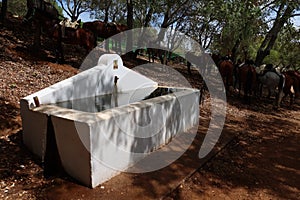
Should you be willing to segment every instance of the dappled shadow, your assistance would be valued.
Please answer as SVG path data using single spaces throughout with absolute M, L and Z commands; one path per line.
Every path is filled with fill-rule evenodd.
M 18 117 L 19 115 L 19 108 L 18 108 L 5 99 L 1 97 L 0 98 L 0 108 L 1 106 L 0 115 L 0 136 L 6 136 L 10 134 L 12 130 L 16 130 L 16 129 L 20 128 L 20 121 Z
M 15 185 L 18 183 L 23 185 L 28 188 L 31 187 L 28 185 L 26 186 L 26 182 L 33 178 L 42 181 L 42 170 L 32 171 L 33 165 L 37 170 L 36 163 L 41 166 L 41 163 L 34 157 L 32 155 L 22 143 L 22 131 L 20 131 L 7 137 L 2 137 L 0 140 L 0 172 L 1 170 L 0 176 L 1 180 L 6 182 L 6 181 L 10 182 L 13 181 Z M 12 190 L 15 188 L 7 188 Z
M 16 18 L 10 17 L 6 19 L 7 21 L 1 31 L 1 35 L 9 50 L 6 52 L 10 55 L 6 55 L 6 58 L 10 57 L 12 61 L 19 61 L 19 57 L 25 58 L 32 61 L 46 61 L 54 63 L 57 62 L 55 54 L 56 54 L 57 42 L 53 39 L 48 36 L 44 30 L 42 30 L 41 41 L 41 46 L 37 48 L 33 44 L 35 31 L 36 31 L 33 25 L 27 23 L 23 23 L 21 18 Z M 86 50 L 82 47 L 75 45 L 69 45 L 63 43 L 63 49 L 65 60 L 64 64 L 69 64 L 76 68 L 79 68 L 81 63 L 87 55 Z M 12 36 L 11 31 L 14 31 Z
M 253 108 L 240 104 L 239 110 L 246 113 L 239 125 L 228 131 L 237 132 L 241 134 L 231 142 L 226 149 L 219 154 L 213 161 L 207 163 L 195 173 L 195 175 L 179 188 L 170 196 L 174 199 L 196 198 L 213 198 L 218 195 L 223 198 L 229 198 L 234 199 L 241 198 L 252 199 L 256 196 L 260 198 L 273 199 L 299 199 L 300 183 L 300 158 L 299 160 L 300 147 L 298 142 L 300 138 L 299 129 L 299 120 L 286 110 L 282 109 L 278 111 L 267 109 L 269 105 L 261 104 L 259 108 Z M 233 122 L 228 120 L 224 127 L 232 126 Z M 235 101 L 228 102 L 235 105 Z
M 74 180 L 70 177 L 62 173 L 58 176 L 52 176 L 45 179 L 43 168 L 44 164 L 38 157 L 33 155 L 25 146 L 22 141 L 22 129 L 16 133 L 10 135 L 6 137 L 1 137 L 0 142 L 0 178 L 3 183 L 10 183 L 5 185 L 1 185 L 2 194 L 17 194 L 20 198 L 24 199 L 37 198 L 45 198 L 43 191 L 44 189 L 63 182 L 74 182 L 74 184 L 79 184 Z
M 227 131 L 225 131 L 215 149 L 204 159 L 199 159 L 198 155 L 201 144 L 202 143 L 206 133 L 209 121 L 207 118 L 200 120 L 198 132 L 194 140 L 188 149 L 180 158 L 170 165 L 157 171 L 145 173 L 123 173 L 113 178 L 97 187 L 92 190 L 70 182 L 56 185 L 56 186 L 46 189 L 44 194 L 49 199 L 68 199 L 71 195 L 72 198 L 97 199 L 141 199 L 139 198 L 148 199 L 154 199 L 162 197 L 169 193 L 180 184 L 182 180 L 188 176 L 204 163 L 213 157 L 220 148 L 224 147 L 225 144 L 232 139 L 233 135 Z M 182 134 L 190 134 L 189 131 Z
M 229 119 L 225 125 L 220 141 L 227 140 L 240 133 L 240 136 L 231 142 L 226 150 L 219 155 L 214 162 L 210 162 L 198 171 L 197 176 L 198 180 L 191 180 L 201 186 L 192 189 L 200 196 L 205 192 L 206 186 L 210 184 L 222 189 L 227 194 L 230 189 L 243 188 L 251 193 L 255 193 L 260 190 L 265 190 L 279 198 L 296 199 L 295 191 L 299 191 L 299 145 L 297 146 L 299 128 L 295 126 L 295 118 L 287 121 L 280 115 L 286 115 L 286 107 L 275 111 L 269 101 L 255 102 L 251 106 L 242 104 L 235 96 L 229 97 L 229 104 L 238 108 L 235 114 L 242 110 L 247 109 L 253 113 L 246 115 L 245 120 L 240 120 L 237 116 L 234 120 Z M 15 133 L 8 131 L 4 133 L 2 127 L 14 130 L 20 129 L 20 121 L 14 118 L 19 115 L 18 108 L 7 102 L 0 100 L 3 113 L 1 120 L 0 158 L 1 168 L 0 176 L 2 181 L 9 180 L 13 183 L 19 183 L 19 189 L 15 189 L 9 185 L 5 186 L 9 193 L 18 193 L 20 189 L 31 192 L 35 198 L 46 199 L 100 199 L 128 199 L 134 197 L 138 199 L 151 199 L 160 197 L 171 191 L 185 178 L 206 161 L 211 159 L 213 154 L 217 152 L 221 147 L 216 148 L 212 154 L 202 161 L 198 159 L 199 148 L 207 130 L 209 116 L 201 121 L 196 139 L 185 154 L 171 165 L 158 171 L 142 174 L 136 174 L 122 173 L 92 190 L 81 185 L 76 181 L 65 175 L 45 179 L 43 175 L 43 163 L 34 157 L 22 144 L 22 132 Z M 202 78 L 196 70 L 192 70 L 192 75 L 188 75 L 188 71 L 185 67 L 173 65 L 173 67 L 186 77 L 190 82 L 192 86 L 200 89 L 203 84 Z M 71 53 L 66 58 L 67 62 L 78 68 L 83 57 L 81 48 L 77 50 L 67 46 L 65 51 Z M 36 59 L 44 59 L 44 55 L 52 62 L 53 56 L 51 44 L 46 44 L 52 42 L 44 40 L 46 47 L 42 56 L 37 55 Z M 124 65 L 130 68 L 147 62 L 138 59 L 125 61 Z M 13 48 L 21 54 L 27 54 L 27 45 L 20 44 Z M 20 42 L 16 39 L 24 40 L 29 38 L 22 39 L 21 32 L 14 38 L 6 38 L 16 43 Z M 270 116 L 267 120 L 257 119 L 258 112 Z M 16 56 L 11 60 L 16 60 L 20 58 Z M 89 82 L 85 86 L 90 87 Z M 300 108 L 296 106 L 292 109 Z M 202 177 L 206 178 L 206 183 Z

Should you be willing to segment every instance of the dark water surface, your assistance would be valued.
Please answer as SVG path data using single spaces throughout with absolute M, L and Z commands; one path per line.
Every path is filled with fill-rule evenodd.
M 173 88 L 159 87 L 157 88 L 137 89 L 137 90 L 125 92 L 126 93 L 116 93 L 118 92 L 113 93 L 96 96 L 67 101 L 55 103 L 54 105 L 65 108 L 77 110 L 85 112 L 93 112 L 91 113 L 100 112 L 109 109 L 125 105 L 132 103 L 141 101 L 161 96 L 172 94 L 176 92 L 182 91 L 187 89 L 177 88 Z

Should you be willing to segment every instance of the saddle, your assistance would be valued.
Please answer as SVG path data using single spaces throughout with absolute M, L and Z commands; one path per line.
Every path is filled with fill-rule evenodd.
M 105 25 L 108 27 L 113 27 L 117 26 L 117 23 L 115 22 L 109 22 Z
M 65 33 L 65 29 L 67 28 L 71 28 L 75 30 L 77 29 L 79 25 L 78 21 L 73 22 L 69 19 L 68 18 L 64 18 L 63 20 L 58 23 L 62 26 L 61 27 L 62 37 L 64 38 L 66 37 Z
M 279 76 L 280 78 L 282 75 L 283 74 L 279 74 L 276 70 L 276 69 L 272 67 L 273 68 L 268 68 L 264 69 L 261 75 L 262 76 L 263 76 L 268 72 L 272 72 Z
M 117 23 L 115 22 L 110 22 L 106 23 L 106 28 L 112 30 L 113 31 L 117 31 Z

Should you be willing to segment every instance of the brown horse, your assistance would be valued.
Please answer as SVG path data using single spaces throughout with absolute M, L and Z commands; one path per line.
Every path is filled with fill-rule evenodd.
M 56 46 L 55 52 L 56 56 L 56 62 L 60 61 L 63 62 L 64 60 L 62 45 L 62 42 L 79 45 L 85 48 L 87 52 L 91 51 L 96 45 L 96 41 L 92 33 L 86 30 L 80 28 L 74 29 L 67 27 L 61 28 L 63 27 L 59 24 L 60 20 L 58 18 L 59 14 L 55 7 L 51 4 L 43 1 L 44 0 L 27 0 L 28 11 L 25 17 L 26 21 L 33 21 L 36 27 L 35 33 L 36 32 L 40 34 L 35 34 L 35 42 L 40 39 L 41 32 L 41 28 L 50 38 L 54 39 Z
M 240 95 L 241 90 L 243 87 L 244 95 L 244 100 L 248 103 L 250 104 L 252 92 L 255 90 L 256 86 L 256 73 L 254 65 L 253 66 L 252 62 L 246 62 L 245 64 L 238 68 L 237 73 L 238 73 L 239 85 L 239 97 Z
M 90 22 L 86 22 L 83 24 L 83 28 L 89 30 L 94 33 L 96 37 L 98 37 L 106 39 L 114 35 L 124 31 L 128 30 L 127 26 L 121 24 L 113 23 L 106 23 L 98 20 L 96 21 Z
M 68 27 L 64 27 L 64 30 L 62 34 L 62 27 L 61 25 L 56 23 L 56 21 L 44 21 L 42 24 L 43 29 L 45 30 L 48 36 L 56 41 L 56 57 L 57 61 L 64 61 L 64 58 L 62 46 L 62 42 L 68 44 L 74 45 L 78 45 L 84 48 L 85 48 L 87 54 L 97 45 L 96 40 L 92 32 L 89 31 L 82 28 L 78 28 L 76 29 Z
M 223 80 L 224 84 L 227 89 L 229 89 L 230 86 L 233 86 L 233 78 L 234 66 L 232 61 L 230 60 L 224 60 L 219 63 L 219 71 Z
M 82 28 L 78 28 L 76 29 L 68 27 L 65 27 L 65 34 L 62 38 L 62 42 L 69 44 L 72 44 L 81 46 L 85 48 L 86 49 L 86 53 L 90 52 L 96 45 L 96 40 L 92 32 L 89 31 Z M 60 30 L 56 29 L 57 32 L 60 33 Z
M 218 54 L 212 53 L 211 56 L 212 59 L 215 63 L 217 67 L 219 63 L 219 62 L 221 59 L 222 58 L 220 54 Z
M 282 99 L 289 95 L 290 97 L 290 106 L 292 106 L 292 105 L 296 99 L 299 99 L 300 95 L 300 74 L 298 71 L 290 70 L 286 72 L 281 73 L 283 74 L 285 78 L 285 82 L 283 88 L 280 88 L 279 92 L 279 96 L 277 101 L 276 103 L 276 107 L 280 107 L 280 102 L 281 104 Z
M 117 30 L 119 33 L 122 32 L 129 30 L 128 28 L 129 27 L 123 24 L 117 24 L 116 27 L 117 25 Z
M 98 37 L 105 39 L 112 37 L 112 36 L 122 32 L 128 30 L 128 28 L 126 25 L 118 24 L 113 22 L 111 23 L 106 23 L 98 20 L 96 21 L 90 22 L 86 22 L 83 24 L 83 28 L 92 32 L 97 40 Z M 116 48 L 119 48 L 120 52 L 121 50 L 121 38 L 115 38 L 117 39 L 116 44 L 117 42 Z M 108 49 L 108 43 L 104 45 L 106 45 L 106 49 Z

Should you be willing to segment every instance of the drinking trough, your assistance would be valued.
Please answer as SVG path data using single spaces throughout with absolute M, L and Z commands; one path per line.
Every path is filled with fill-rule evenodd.
M 50 158 L 56 155 L 64 171 L 84 185 L 93 188 L 139 162 L 148 155 L 167 144 L 180 133 L 198 124 L 199 111 L 199 91 L 191 88 L 177 88 L 159 87 L 156 82 L 124 66 L 121 58 L 115 54 L 105 54 L 100 57 L 96 66 L 26 97 L 20 101 L 23 130 L 23 141 L 30 151 L 36 155 L 46 164 L 53 162 Z

